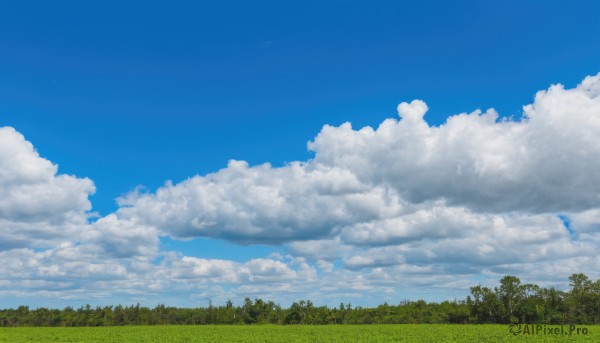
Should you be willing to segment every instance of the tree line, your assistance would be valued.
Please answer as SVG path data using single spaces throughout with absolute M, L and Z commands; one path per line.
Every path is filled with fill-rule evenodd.
M 26 306 L 0 310 L 0 326 L 98 326 L 153 325 L 257 324 L 414 324 L 425 323 L 448 324 L 501 323 L 576 324 L 600 324 L 600 279 L 594 282 L 583 274 L 573 274 L 569 279 L 571 288 L 567 292 L 551 288 L 543 288 L 533 284 L 521 284 L 520 279 L 514 276 L 504 276 L 497 287 L 490 288 L 479 285 L 470 288 L 470 295 L 463 300 L 445 301 L 440 303 L 423 301 L 402 301 L 397 305 L 383 304 L 376 307 L 364 307 L 341 303 L 338 307 L 316 306 L 309 300 L 300 300 L 286 309 L 271 301 L 246 298 L 243 304 L 236 306 L 230 301 L 221 306 L 215 306 L 209 301 L 208 307 L 188 308 L 169 307 L 162 305 L 151 308 L 138 305 L 93 307 L 88 305 L 75 309 L 71 307 L 60 309 L 37 308 L 33 310 Z

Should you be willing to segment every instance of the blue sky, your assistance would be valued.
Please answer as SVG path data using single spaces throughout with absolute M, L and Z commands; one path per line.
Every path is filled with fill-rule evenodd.
M 255 284 L 256 277 L 232 281 L 216 271 L 200 290 L 178 282 L 182 295 L 168 293 L 168 281 L 150 290 L 137 288 L 134 276 L 127 279 L 127 292 L 116 295 L 82 280 L 63 285 L 38 270 L 23 278 L 5 273 L 6 287 L 0 281 L 0 297 L 10 305 L 50 303 L 105 303 L 141 301 L 151 305 L 163 297 L 178 305 L 209 296 L 219 300 L 261 294 L 285 303 L 306 295 L 323 302 L 350 297 L 353 303 L 371 304 L 420 297 L 433 300 L 464 296 L 468 284 L 498 277 L 505 271 L 519 272 L 514 263 L 534 263 L 513 253 L 482 266 L 453 252 L 444 268 L 449 278 L 462 281 L 444 289 L 447 280 L 432 280 L 438 264 L 421 260 L 411 263 L 410 244 L 444 241 L 450 219 L 443 217 L 417 229 L 432 235 L 414 238 L 417 233 L 377 239 L 371 246 L 355 242 L 392 226 L 392 231 L 420 220 L 403 218 L 436 208 L 485 221 L 494 216 L 514 223 L 505 230 L 536 230 L 569 217 L 572 235 L 563 227 L 567 241 L 545 242 L 540 250 L 552 251 L 552 244 L 589 253 L 584 256 L 568 255 L 583 267 L 595 253 L 598 199 L 586 192 L 597 179 L 592 174 L 595 148 L 574 144 L 557 145 L 543 156 L 539 142 L 525 137 L 551 137 L 540 123 L 529 135 L 505 136 L 506 153 L 494 143 L 507 129 L 496 119 L 497 130 L 476 126 L 478 114 L 471 115 L 472 127 L 484 136 L 468 133 L 466 145 L 483 147 L 465 158 L 448 151 L 431 180 L 413 179 L 407 173 L 420 172 L 416 150 L 402 150 L 399 141 L 380 140 L 390 154 L 386 157 L 350 144 L 344 149 L 343 130 L 324 132 L 323 125 L 335 127 L 351 121 L 354 136 L 363 125 L 376 128 L 387 118 L 398 118 L 396 105 L 406 101 L 418 114 L 422 112 L 415 99 L 423 100 L 429 109 L 424 119 L 430 127 L 443 126 L 452 115 L 490 109 L 522 126 L 523 105 L 537 103 L 533 95 L 558 83 L 574 93 L 584 78 L 600 72 L 600 4 L 595 1 L 269 1 L 119 2 L 104 1 L 20 2 L 0 4 L 0 127 L 11 127 L 25 138 L 12 137 L 5 156 L 16 156 L 12 149 L 29 141 L 41 157 L 59 166 L 57 175 L 73 175 L 73 185 L 87 177 L 95 188 L 65 188 L 64 205 L 56 210 L 80 214 L 87 224 L 74 223 L 72 244 L 95 251 L 95 259 L 113 262 L 141 280 L 149 276 L 130 263 L 144 258 L 153 266 L 172 258 L 165 270 L 175 270 L 188 256 L 197 268 L 225 261 L 242 265 L 257 259 L 288 276 Z M 325 214 L 330 202 L 317 209 L 296 202 L 320 192 L 308 177 L 299 181 L 288 166 L 295 160 L 307 164 L 306 174 L 324 170 L 325 183 L 357 178 L 361 194 L 388 186 L 407 210 L 398 215 L 352 217 L 361 228 L 348 229 L 351 219 Z M 6 258 L 24 259 L 21 249 L 50 254 L 70 240 L 52 232 L 54 223 L 41 223 L 37 211 L 51 211 L 44 203 L 20 203 L 5 185 L 7 208 L 0 208 Z M 358 287 L 336 295 L 314 290 L 327 280 L 327 269 L 337 279 L 360 284 L 372 273 L 410 273 L 400 281 Z M 531 276 L 531 281 L 554 282 L 570 272 L 556 267 L 567 260 L 546 257 L 535 260 L 549 273 Z M 118 251 L 114 239 L 122 229 L 139 233 L 149 245 L 130 251 Z M 516 166 L 516 152 L 522 145 L 536 151 L 544 163 Z M 482 180 L 471 188 L 452 185 L 469 165 Z M 555 166 L 547 161 L 561 155 L 574 167 L 545 177 L 543 171 Z M 325 257 L 306 252 L 323 239 L 340 254 Z M 48 240 L 38 241 L 14 229 L 33 222 Z M 260 173 L 283 184 L 292 180 L 304 190 L 265 187 Z M 288 208 L 270 207 L 272 193 L 256 194 L 264 188 L 284 196 Z M 548 90 L 547 102 L 553 96 L 564 100 L 565 116 L 587 112 Z M 581 180 L 549 191 L 534 188 L 557 180 Z M 231 176 L 231 159 L 247 161 L 250 169 Z M 248 186 L 248 191 L 208 201 L 208 195 Z M 49 283 L 20 293 L 15 290 L 33 279 Z M 533 187 L 515 200 L 502 190 Z M 179 224 L 165 223 L 155 212 L 168 213 L 167 218 L 182 218 Z M 559 118 L 540 104 L 538 118 Z M 547 198 L 572 190 L 571 202 Z M 586 125 L 593 140 L 599 136 L 593 118 Z M 13 187 L 18 177 L 4 174 L 5 184 Z M 226 209 L 229 203 L 232 212 L 209 212 L 210 205 Z M 18 216 L 9 207 L 18 203 L 25 207 Z M 487 184 L 506 175 L 509 184 Z M 270 163 L 272 169 L 252 170 L 252 166 Z M 481 243 L 481 252 L 502 248 Z M 140 241 L 133 233 L 119 241 Z M 288 216 L 297 210 L 307 221 Z M 382 223 L 394 217 L 406 224 Z M 393 256 L 377 263 L 373 255 Z M 339 170 L 352 174 L 350 179 L 340 178 Z M 592 106 L 598 102 L 593 92 L 588 93 Z M 597 267 L 573 272 L 598 273 Z M 251 207 L 254 195 L 263 208 Z M 79 274 L 76 268 L 56 275 Z M 366 206 L 378 207 L 377 203 L 365 198 Z M 407 133 L 405 142 L 420 141 Z M 405 110 L 401 122 L 408 122 L 409 110 Z M 16 166 L 15 175 L 29 169 Z M 432 287 L 419 293 L 423 283 Z M 439 167 L 452 165 L 451 173 Z M 317 148 L 306 149 L 310 140 Z M 118 282 L 105 275 L 107 283 Z M 164 186 L 169 179 L 176 187 Z M 548 125 L 563 122 L 549 119 Z M 80 294 L 96 294 L 90 299 Z

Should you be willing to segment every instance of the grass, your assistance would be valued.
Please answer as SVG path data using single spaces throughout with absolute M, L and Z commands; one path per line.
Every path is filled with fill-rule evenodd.
M 223 325 L 207 326 L 141 326 L 58 328 L 36 327 L 0 328 L 0 342 L 18 343 L 23 342 L 184 342 L 281 342 L 287 343 L 300 342 L 524 342 L 600 342 L 600 326 L 577 326 L 587 329 L 587 335 L 554 335 L 512 335 L 507 325 L 459 325 L 407 324 L 405 325 L 339 325 L 309 326 L 305 325 L 291 326 L 260 325 L 252 326 L 227 326 Z M 565 326 L 563 331 L 568 332 L 569 328 Z

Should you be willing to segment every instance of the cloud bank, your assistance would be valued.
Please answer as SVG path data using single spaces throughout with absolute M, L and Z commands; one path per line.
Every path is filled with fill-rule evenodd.
M 86 223 L 91 205 L 88 197 L 96 191 L 91 179 L 65 175 L 57 175 L 57 166 L 39 155 L 31 143 L 25 140 L 24 136 L 11 127 L 0 127 L 0 250 L 30 245 L 41 246 L 50 246 L 77 233 L 78 227 Z
M 492 109 L 449 116 L 444 124 L 432 127 L 424 120 L 428 107 L 421 99 L 398 105 L 398 118 L 385 119 L 378 127 L 354 129 L 349 122 L 337 127 L 326 125 L 308 145 L 315 158 L 275 167 L 267 163 L 250 167 L 246 161 L 231 160 L 224 169 L 205 175 L 197 175 L 177 184 L 168 183 L 151 193 L 132 192 L 118 199 L 119 210 L 93 222 L 89 197 L 95 190 L 92 180 L 57 173 L 57 166 L 39 156 L 31 144 L 13 128 L 0 128 L 0 256 L 4 262 L 0 280 L 0 295 L 51 294 L 72 298 L 87 292 L 99 298 L 114 296 L 117 288 L 127 300 L 137 294 L 160 294 L 175 289 L 198 295 L 210 292 L 222 298 L 256 294 L 282 299 L 310 296 L 317 299 L 353 296 L 367 298 L 376 294 L 396 295 L 403 289 L 423 285 L 461 289 L 484 276 L 492 278 L 505 274 L 527 275 L 539 283 L 563 280 L 572 273 L 582 271 L 598 278 L 600 213 L 600 100 L 600 75 L 586 77 L 577 87 L 567 90 L 560 83 L 536 94 L 533 103 L 524 107 L 521 119 L 502 118 Z M 206 259 L 160 249 L 160 236 L 176 239 L 213 238 L 246 245 L 259 243 L 283 247 L 289 255 L 260 256 L 245 262 Z

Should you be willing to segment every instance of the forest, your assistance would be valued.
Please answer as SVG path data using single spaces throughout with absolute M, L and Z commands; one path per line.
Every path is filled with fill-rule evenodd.
M 413 301 L 404 300 L 395 305 L 385 303 L 376 307 L 363 307 L 340 303 L 338 307 L 316 306 L 309 300 L 300 300 L 286 309 L 271 301 L 246 298 L 243 303 L 236 306 L 231 301 L 216 307 L 210 301 L 207 307 L 191 308 L 179 308 L 160 305 L 153 308 L 145 307 L 138 304 L 125 307 L 121 305 L 98 307 L 87 305 L 76 309 L 69 307 L 58 309 L 20 307 L 0 310 L 0 326 L 6 327 L 23 326 L 100 326 L 155 325 L 258 324 L 310 324 L 314 325 L 331 324 L 487 324 L 525 323 L 534 324 L 600 324 L 600 280 L 592 281 L 584 274 L 573 274 L 569 279 L 570 290 L 563 291 L 552 288 L 543 288 L 533 284 L 522 284 L 518 277 L 505 275 L 494 289 L 478 285 L 470 288 L 470 294 L 463 300 L 446 301 L 439 303 L 421 300 Z

